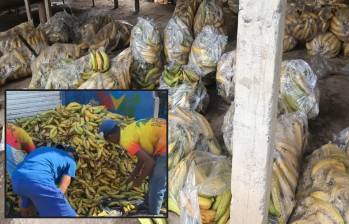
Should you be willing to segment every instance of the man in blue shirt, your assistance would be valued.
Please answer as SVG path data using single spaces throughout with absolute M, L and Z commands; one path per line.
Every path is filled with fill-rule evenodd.
M 74 156 L 75 153 L 73 149 L 65 151 L 52 147 L 41 147 L 28 154 L 22 162 L 18 164 L 18 165 L 12 176 L 12 183 L 14 192 L 20 196 L 21 202 L 20 207 L 22 216 L 28 215 L 30 205 L 33 204 L 41 217 L 73 217 L 77 216 L 76 213 L 70 205 L 64 195 L 71 181 L 71 177 L 75 178 L 76 164 Z

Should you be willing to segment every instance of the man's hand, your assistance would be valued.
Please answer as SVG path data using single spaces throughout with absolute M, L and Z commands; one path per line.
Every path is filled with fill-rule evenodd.
M 67 189 L 71 182 L 71 177 L 67 175 L 63 175 L 61 179 L 59 187 L 62 192 L 65 193 Z

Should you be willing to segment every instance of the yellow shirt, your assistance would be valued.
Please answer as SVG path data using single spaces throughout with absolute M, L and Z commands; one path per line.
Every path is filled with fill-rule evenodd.
M 153 118 L 151 119 L 145 119 L 139 120 L 121 128 L 120 140 L 120 144 L 131 156 L 135 155 L 141 148 L 145 151 L 150 155 L 162 155 L 166 154 L 167 138 L 167 127 L 166 120 L 158 118 Z

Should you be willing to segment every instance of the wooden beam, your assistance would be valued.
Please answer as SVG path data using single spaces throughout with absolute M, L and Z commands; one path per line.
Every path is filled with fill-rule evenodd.
M 45 9 L 45 6 L 44 1 L 42 1 L 38 3 L 38 7 L 39 15 L 40 23 L 45 23 L 47 20 Z
M 118 0 L 114 0 L 114 9 L 118 8 Z
M 51 17 L 51 4 L 50 0 L 44 0 L 45 5 L 45 9 L 46 13 L 47 22 L 50 23 Z
M 139 0 L 135 0 L 135 13 L 139 13 L 140 9 Z
M 274 133 L 276 118 L 280 68 L 282 55 L 284 22 L 285 18 L 286 0 L 239 0 L 239 7 L 237 47 L 236 69 L 235 104 L 233 143 L 232 180 L 231 186 L 232 190 L 231 219 L 233 224 L 244 224 L 248 223 L 259 224 L 266 223 L 268 215 L 268 206 L 270 194 L 272 155 L 274 144 Z
M 27 17 L 29 23 L 33 25 L 33 21 L 31 13 L 31 8 L 29 0 L 24 0 L 25 6 Z

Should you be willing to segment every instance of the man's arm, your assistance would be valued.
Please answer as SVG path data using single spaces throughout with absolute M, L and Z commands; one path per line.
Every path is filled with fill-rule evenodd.
M 137 157 L 139 161 L 142 161 L 143 165 L 143 169 L 140 171 L 142 171 L 138 177 L 132 182 L 134 182 L 134 186 L 136 187 L 140 186 L 140 185 L 146 177 L 150 175 L 152 171 L 154 166 L 155 166 L 155 162 L 153 158 L 147 154 L 144 150 L 139 150 L 136 154 Z
M 64 193 L 65 193 L 67 189 L 71 182 L 71 177 L 67 175 L 63 175 L 60 182 L 59 187 L 60 190 Z
M 130 179 L 133 179 L 140 175 L 141 170 L 143 166 L 143 161 L 138 159 L 137 163 L 134 169 L 130 175 Z

